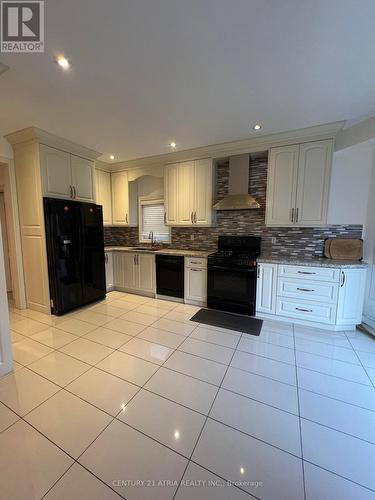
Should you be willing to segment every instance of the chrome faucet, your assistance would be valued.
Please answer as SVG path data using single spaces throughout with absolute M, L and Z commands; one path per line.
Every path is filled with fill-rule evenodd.
M 151 241 L 151 246 L 153 246 L 155 241 L 154 238 L 154 232 L 152 231 L 151 230 L 149 234 L 149 238 Z

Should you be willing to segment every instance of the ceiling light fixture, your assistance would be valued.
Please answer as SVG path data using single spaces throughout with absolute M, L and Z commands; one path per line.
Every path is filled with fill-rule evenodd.
M 177 145 L 173 140 L 170 144 L 170 147 L 173 149 L 175 149 Z
M 258 131 L 263 127 L 259 124 L 255 124 L 253 127 L 253 130 Z
M 109 155 L 110 160 L 114 160 L 115 158 L 115 156 L 111 154 L 110 157 Z
M 55 59 L 57 63 L 62 69 L 66 70 L 70 69 L 71 66 L 69 60 L 64 56 L 59 56 Z

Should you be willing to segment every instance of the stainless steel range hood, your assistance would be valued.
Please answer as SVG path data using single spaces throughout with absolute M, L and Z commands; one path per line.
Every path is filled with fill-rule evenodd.
M 249 171 L 250 161 L 249 154 L 243 154 L 230 157 L 229 162 L 229 194 L 222 200 L 216 203 L 213 207 L 216 210 L 240 210 L 259 209 L 260 205 L 255 198 L 248 193 L 249 177 Z

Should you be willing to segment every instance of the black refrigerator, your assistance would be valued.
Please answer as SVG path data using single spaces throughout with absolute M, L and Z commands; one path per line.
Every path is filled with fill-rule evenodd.
M 44 208 L 46 233 L 49 279 L 52 314 L 60 315 L 84 305 L 104 298 L 106 294 L 104 239 L 102 207 L 94 204 L 73 201 L 44 198 Z

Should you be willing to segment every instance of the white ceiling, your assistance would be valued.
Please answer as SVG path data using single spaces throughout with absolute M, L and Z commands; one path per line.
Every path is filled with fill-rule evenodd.
M 11 67 L 0 79 L 0 132 L 7 133 L 32 125 L 108 154 L 114 152 L 118 161 L 168 152 L 170 140 L 175 140 L 181 149 L 245 138 L 256 133 L 250 127 L 258 122 L 263 124 L 262 135 L 340 120 L 352 120 L 375 114 L 375 0 L 62 0 L 46 0 L 46 53 L 33 55 L 0 54 L 0 59 Z M 53 62 L 53 56 L 63 52 L 73 63 L 72 71 L 64 73 Z

